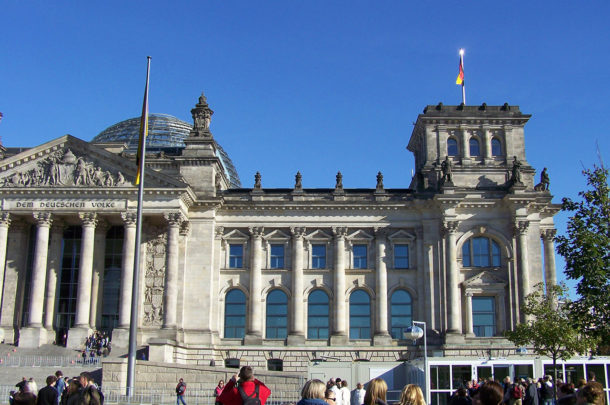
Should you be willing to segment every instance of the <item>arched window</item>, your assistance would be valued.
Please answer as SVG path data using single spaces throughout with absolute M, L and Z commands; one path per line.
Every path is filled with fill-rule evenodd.
M 502 146 L 501 141 L 497 138 L 493 138 L 491 142 L 491 146 L 492 156 L 502 156 Z
M 470 156 L 480 156 L 480 148 L 479 141 L 475 138 L 471 138 L 469 141 L 469 146 Z
M 499 267 L 501 264 L 501 259 L 500 248 L 497 242 L 487 237 L 474 237 L 465 242 L 462 248 L 463 267 Z
M 284 339 L 287 335 L 287 315 L 288 311 L 287 304 L 288 300 L 286 295 L 282 290 L 275 289 L 269 293 L 267 297 L 266 316 L 266 338 L 271 339 Z
M 227 294 L 225 300 L 225 311 L 224 334 L 224 338 L 242 338 L 245 336 L 246 314 L 246 296 L 240 289 L 232 289 Z
M 350 339 L 371 339 L 371 318 L 370 297 L 364 290 L 355 290 L 350 296 L 349 305 L 350 303 L 350 330 L 349 334 Z
M 308 339 L 328 339 L 329 335 L 329 297 L 323 290 L 315 290 L 309 294 L 308 301 L 308 329 L 307 334 Z
M 448 156 L 458 156 L 458 145 L 457 140 L 453 138 L 449 138 L 447 141 L 447 152 Z
M 403 334 L 406 329 L 412 325 L 412 302 L 410 294 L 404 290 L 397 290 L 392 294 L 390 302 L 391 324 L 391 334 L 393 339 L 403 339 Z

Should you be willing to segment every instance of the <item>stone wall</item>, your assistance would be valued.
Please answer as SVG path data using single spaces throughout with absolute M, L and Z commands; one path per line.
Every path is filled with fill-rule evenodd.
M 192 392 L 201 391 L 207 391 L 211 394 L 213 389 L 221 379 L 228 381 L 234 373 L 238 373 L 237 369 L 204 366 L 161 363 L 146 361 L 136 361 L 136 368 L 135 372 L 136 378 L 136 392 L 148 390 L 155 391 L 161 391 L 173 393 L 179 379 L 183 378 L 187 384 L 188 390 Z M 272 372 L 254 367 L 255 376 L 262 381 L 274 392 L 293 392 L 298 396 L 305 381 L 305 374 L 287 374 L 283 372 Z M 102 384 L 104 391 L 119 390 L 125 390 L 127 378 L 127 359 L 112 359 L 103 361 L 103 371 Z

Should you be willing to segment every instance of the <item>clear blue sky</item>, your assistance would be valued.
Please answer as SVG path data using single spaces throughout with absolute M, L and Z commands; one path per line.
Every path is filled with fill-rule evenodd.
M 337 170 L 343 171 L 345 187 L 374 187 L 376 173 L 382 170 L 387 188 L 408 188 L 414 163 L 411 153 L 405 149 L 416 117 L 428 103 L 460 104 L 460 87 L 455 84 L 460 46 L 466 49 L 465 64 L 468 104 L 498 105 L 507 102 L 534 116 L 526 127 L 527 161 L 539 171 L 547 166 L 556 203 L 564 196 L 573 197 L 586 186 L 580 170 L 597 162 L 596 143 L 605 158 L 610 160 L 610 67 L 610 2 L 606 1 L 332 1 L 102 1 L 96 2 L 3 0 L 0 12 L 0 111 L 4 114 L 0 132 L 4 146 L 34 146 L 68 133 L 87 141 L 111 124 L 140 114 L 147 54 L 152 56 L 150 102 L 151 112 L 166 113 L 191 122 L 190 111 L 203 89 L 214 112 L 211 129 L 237 166 L 244 187 L 251 187 L 256 170 L 261 172 L 263 187 L 292 187 L 297 169 L 303 174 L 303 187 L 333 187 Z M 566 215 L 556 217 L 560 234 L 565 230 Z M 564 262 L 558 261 L 559 274 Z

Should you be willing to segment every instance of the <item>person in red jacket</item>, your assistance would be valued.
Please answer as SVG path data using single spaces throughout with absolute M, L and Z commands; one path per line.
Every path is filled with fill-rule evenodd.
M 262 382 L 254 378 L 253 369 L 249 366 L 245 366 L 240 369 L 239 375 L 234 375 L 231 379 L 225 386 L 221 394 L 216 400 L 223 405 L 249 405 L 254 402 L 253 400 L 257 398 L 260 402 L 260 405 L 264 405 L 271 392 L 269 388 Z M 241 398 L 246 398 L 245 401 Z M 258 390 L 258 396 L 256 393 Z

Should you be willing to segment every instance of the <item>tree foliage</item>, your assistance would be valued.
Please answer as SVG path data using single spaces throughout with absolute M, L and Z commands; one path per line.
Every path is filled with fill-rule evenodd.
M 596 345 L 596 340 L 582 335 L 573 325 L 568 308 L 569 302 L 566 296 L 567 288 L 563 285 L 548 285 L 545 294 L 543 282 L 535 286 L 534 291 L 526 297 L 524 304 L 521 310 L 526 316 L 527 321 L 516 326 L 515 330 L 505 332 L 506 337 L 517 346 L 532 347 L 537 354 L 550 357 L 555 365 L 557 359 L 567 360 L 578 353 L 586 354 L 588 350 Z
M 579 298 L 571 303 L 569 308 L 572 315 L 572 319 L 579 328 L 589 335 L 600 338 L 602 347 L 610 348 L 610 306 L 608 302 L 610 295 L 610 205 L 608 181 L 608 169 L 603 166 L 583 171 L 590 189 L 579 193 L 582 200 L 577 202 L 567 198 L 563 199 L 562 210 L 575 213 L 569 219 L 566 235 L 557 237 L 557 250 L 565 259 L 566 264 L 565 273 L 568 279 L 578 280 L 577 291 Z

